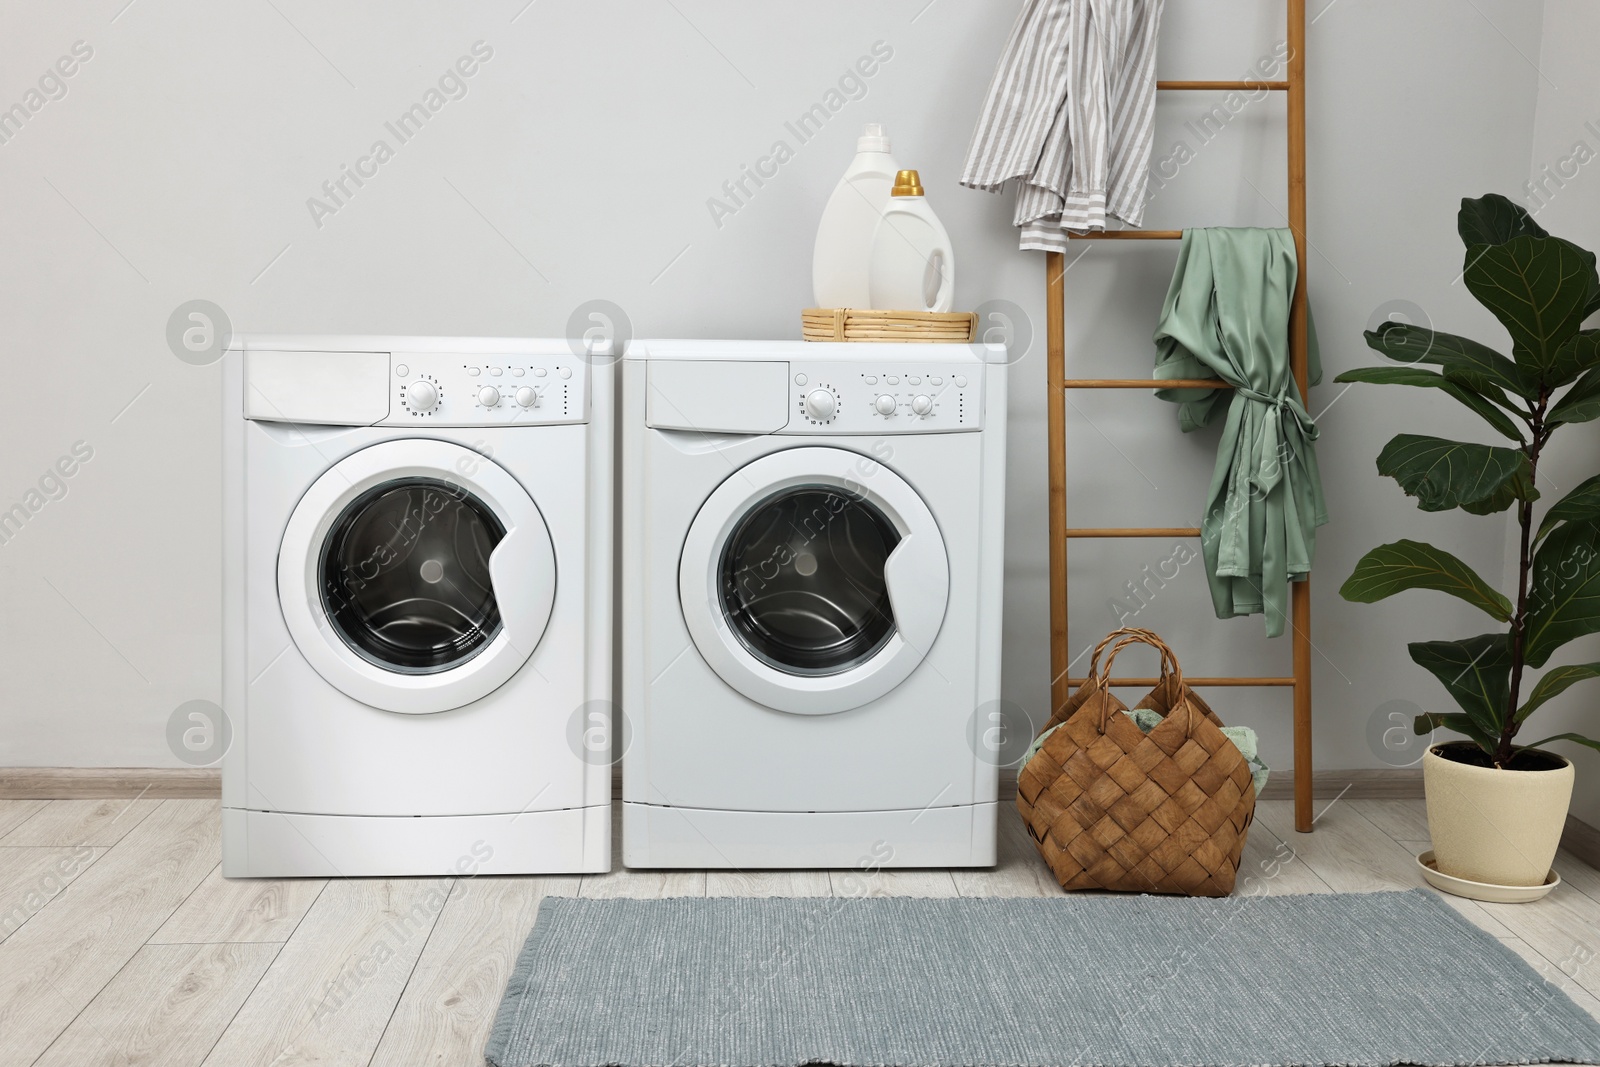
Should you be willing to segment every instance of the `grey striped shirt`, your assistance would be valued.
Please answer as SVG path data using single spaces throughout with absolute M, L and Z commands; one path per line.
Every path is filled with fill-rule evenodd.
M 1014 224 L 1021 229 L 1021 248 L 1060 251 L 1066 247 L 1067 231 L 1105 230 L 1108 216 L 1135 227 L 1142 223 L 1153 137 L 1157 37 L 1164 0 L 1026 0 L 1004 48 L 969 149 L 961 181 L 969 187 L 997 191 L 1011 179 L 1018 179 Z

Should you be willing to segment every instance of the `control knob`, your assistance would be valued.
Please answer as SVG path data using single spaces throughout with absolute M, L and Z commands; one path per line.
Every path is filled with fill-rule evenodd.
M 531 408 L 537 405 L 538 399 L 538 393 L 532 388 L 527 386 L 523 386 L 516 391 L 514 398 L 517 405 L 523 408 Z
M 875 410 L 882 415 L 887 416 L 891 415 L 897 410 L 897 402 L 893 396 L 886 394 L 882 394 L 877 397 L 874 403 Z
M 408 406 L 411 410 L 421 413 L 426 413 L 432 411 L 438 403 L 439 393 L 437 386 L 432 382 L 425 380 L 418 380 L 410 383 L 406 390 L 406 397 Z
M 911 405 L 913 412 L 920 416 L 927 415 L 933 408 L 933 400 L 930 396 L 919 394 L 913 398 Z
M 808 416 L 818 422 L 827 422 L 833 417 L 837 409 L 837 400 L 833 393 L 827 389 L 819 388 L 809 393 L 805 400 L 805 409 Z
M 497 406 L 500 400 L 500 394 L 497 388 L 490 386 L 484 386 L 478 392 L 477 397 L 480 404 L 486 408 L 491 408 Z

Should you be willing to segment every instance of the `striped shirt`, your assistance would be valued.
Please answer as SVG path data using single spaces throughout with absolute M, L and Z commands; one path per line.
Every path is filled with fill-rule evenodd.
M 961 183 L 970 187 L 998 192 L 1012 178 L 1018 179 L 1014 224 L 1020 228 L 1022 249 L 1064 250 L 1068 231 L 1105 230 L 1108 216 L 1135 227 L 1142 223 L 1153 137 L 1157 37 L 1164 0 L 1026 0 L 1004 48 L 969 149 Z

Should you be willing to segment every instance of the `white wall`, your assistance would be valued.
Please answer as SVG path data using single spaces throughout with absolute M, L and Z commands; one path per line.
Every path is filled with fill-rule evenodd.
M 605 297 L 627 309 L 636 336 L 797 336 L 815 220 L 865 121 L 886 122 L 903 165 L 917 166 L 960 251 L 959 304 L 1011 299 L 1032 317 L 1036 341 L 1013 379 L 1006 633 L 1007 696 L 1042 709 L 1047 693 L 1042 256 L 1014 250 L 1009 199 L 962 190 L 954 183 L 984 88 L 1018 5 L 1014 0 L 751 5 L 709 0 L 479 3 L 213 4 L 186 0 L 8 5 L 0 35 L 0 107 L 18 98 L 79 39 L 94 55 L 0 152 L 1 323 L 13 400 L 0 427 L 0 505 L 17 500 L 80 439 L 95 454 L 0 552 L 0 667 L 8 681 L 0 765 L 171 765 L 163 727 L 179 702 L 219 695 L 217 369 L 184 365 L 165 346 L 165 320 L 180 302 L 204 297 L 226 308 L 237 330 L 559 334 L 580 302 Z M 1412 299 L 1444 327 L 1495 339 L 1498 328 L 1458 286 L 1457 199 L 1521 186 L 1532 151 L 1541 39 L 1539 8 L 1522 0 L 1479 0 L 1474 15 L 1449 0 L 1333 0 L 1310 30 L 1312 281 L 1329 373 L 1374 360 L 1359 332 L 1386 299 Z M 1493 521 L 1419 514 L 1371 465 L 1381 441 L 1404 427 L 1461 433 L 1446 406 L 1369 388 L 1322 387 L 1322 462 L 1334 523 L 1323 532 L 1315 608 L 1318 758 L 1326 768 L 1382 765 L 1365 732 L 1374 709 L 1390 699 L 1437 707 L 1443 692 L 1404 655 L 1405 640 L 1474 632 L 1467 608 L 1421 594 L 1372 608 L 1343 604 L 1333 592 L 1366 547 L 1403 535 L 1434 538 L 1489 569 L 1503 556 L 1505 531 Z M 1182 438 L 1166 405 L 1131 396 L 1096 399 L 1069 431 L 1075 522 L 1191 522 L 1211 469 L 1214 437 Z M 1069 352 L 1075 374 L 1144 374 L 1172 249 L 1098 247 L 1068 273 Z M 1281 101 L 1251 105 L 1169 183 L 1152 206 L 1151 225 L 1283 223 Z M 1282 4 L 1271 0 L 1173 1 L 1164 35 L 1164 76 L 1236 77 L 1283 39 Z M 1286 672 L 1289 643 L 1262 640 L 1260 619 L 1212 622 L 1202 575 L 1193 568 L 1138 618 L 1171 637 L 1192 672 Z M 305 202 L 386 134 L 385 127 L 479 39 L 495 50 L 467 87 L 335 214 L 315 225 Z M 1075 648 L 1113 628 L 1106 600 L 1170 545 L 1076 547 L 1072 567 Z M 785 129 L 880 40 L 894 53 L 816 138 L 802 145 Z M 1287 767 L 1290 737 L 1283 694 L 1228 695 L 1217 703 L 1225 716 L 1258 727 L 1270 761 Z M 719 227 L 706 202 L 782 138 L 795 157 Z M 1157 156 L 1194 137 L 1183 124 L 1217 101 L 1186 94 L 1161 103 Z M 1571 194 L 1573 218 L 1595 205 L 1591 189 Z

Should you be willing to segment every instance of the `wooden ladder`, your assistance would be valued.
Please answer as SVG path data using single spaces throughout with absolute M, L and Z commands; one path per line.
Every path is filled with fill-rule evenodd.
M 1065 372 L 1064 253 L 1048 252 L 1046 260 L 1049 399 L 1048 408 L 1052 711 L 1065 704 L 1070 688 L 1084 680 L 1067 676 L 1071 659 L 1068 642 L 1067 543 L 1070 539 L 1125 538 L 1199 538 L 1199 528 L 1071 528 L 1067 527 L 1065 431 L 1066 390 L 1085 389 L 1228 388 L 1221 380 L 1068 379 Z M 1291 369 L 1303 400 L 1308 400 L 1307 240 L 1306 235 L 1305 0 L 1287 0 L 1289 60 L 1286 81 L 1159 81 L 1156 88 L 1168 91 L 1275 91 L 1287 93 L 1289 227 L 1296 246 L 1299 268 L 1290 317 Z M 1202 687 L 1283 687 L 1293 690 L 1295 827 L 1299 832 L 1312 832 L 1313 798 L 1310 579 L 1291 583 L 1292 675 L 1279 677 L 1185 677 L 1187 683 Z M 1125 230 L 1070 235 L 1076 240 L 1181 240 L 1183 231 Z M 1155 678 L 1116 678 L 1112 683 L 1119 686 L 1153 686 Z

